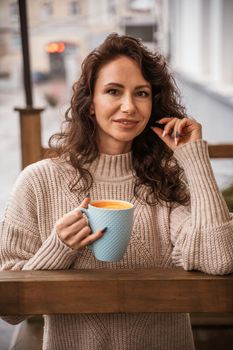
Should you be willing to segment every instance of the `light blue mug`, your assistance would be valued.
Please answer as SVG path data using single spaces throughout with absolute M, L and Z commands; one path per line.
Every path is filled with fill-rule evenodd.
M 107 227 L 107 230 L 101 238 L 91 244 L 90 248 L 97 259 L 103 261 L 117 261 L 122 259 L 127 248 L 130 238 L 133 225 L 133 220 L 134 206 L 130 202 L 118 200 L 99 200 L 93 201 L 89 204 L 87 209 L 80 207 L 78 209 L 86 215 L 92 232 Z

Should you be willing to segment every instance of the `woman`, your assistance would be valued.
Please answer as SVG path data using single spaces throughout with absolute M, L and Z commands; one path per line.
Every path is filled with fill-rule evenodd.
M 167 267 L 181 266 L 187 270 L 198 270 L 213 274 L 225 274 L 233 271 L 233 228 L 232 219 L 214 179 L 209 160 L 206 142 L 202 140 L 201 125 L 185 115 L 184 109 L 179 102 L 179 96 L 173 79 L 162 56 L 148 51 L 138 39 L 111 33 L 99 47 L 91 52 L 83 62 L 81 78 L 74 84 L 71 106 L 66 114 L 66 122 L 63 131 L 50 139 L 50 147 L 55 156 L 29 166 L 21 173 L 11 196 L 1 228 L 1 269 L 22 270 L 108 268 L 106 269 Z M 140 313 L 109 314 L 45 315 L 44 349 L 82 349 L 87 350 L 104 349 L 140 349 L 189 350 L 194 348 L 189 314 Z M 88 224 L 77 207 L 88 205 L 90 199 L 118 199 L 130 201 L 135 205 L 134 229 L 128 249 L 123 259 L 117 262 L 102 262 L 95 259 L 87 245 L 106 234 L 104 227 L 92 233 Z M 8 321 L 14 322 L 11 317 Z

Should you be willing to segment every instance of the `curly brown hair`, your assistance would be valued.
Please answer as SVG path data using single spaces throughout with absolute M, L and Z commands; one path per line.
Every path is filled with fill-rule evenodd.
M 137 199 L 150 205 L 167 202 L 175 202 L 187 205 L 189 198 L 185 183 L 182 179 L 183 170 L 179 166 L 171 151 L 166 145 L 151 129 L 155 122 L 164 117 L 175 117 L 181 119 L 186 116 L 184 107 L 180 104 L 180 95 L 174 79 L 169 70 L 164 56 L 157 52 L 153 53 L 144 46 L 141 40 L 128 35 L 120 35 L 112 32 L 101 45 L 89 53 L 82 63 L 81 77 L 73 84 L 73 95 L 71 99 L 71 104 L 65 114 L 65 126 L 61 132 L 51 136 L 49 143 L 50 150 L 59 157 L 67 159 L 78 175 L 70 185 L 70 191 L 77 190 L 84 193 L 89 191 L 93 183 L 93 179 L 87 167 L 100 155 L 96 141 L 96 121 L 90 114 L 90 107 L 92 102 L 94 89 L 99 70 L 107 63 L 121 56 L 126 56 L 136 61 L 140 68 L 143 76 L 152 86 L 152 112 L 148 124 L 142 133 L 133 140 L 132 149 L 133 168 L 135 175 L 134 193 Z M 81 180 L 82 186 L 77 187 Z M 146 187 L 147 191 L 141 190 Z

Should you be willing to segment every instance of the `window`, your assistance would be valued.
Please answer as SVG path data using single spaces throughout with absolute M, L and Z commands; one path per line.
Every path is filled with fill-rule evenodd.
M 116 14 L 116 9 L 115 0 L 110 0 L 107 2 L 108 8 L 108 12 L 111 16 L 112 15 Z
M 80 13 L 81 11 L 79 2 L 77 1 L 70 1 L 68 4 L 68 14 L 73 15 L 81 14 Z
M 17 19 L 19 14 L 18 11 L 18 6 L 17 2 L 11 2 L 9 5 L 9 15 L 12 20 L 13 20 Z
M 155 6 L 155 1 L 153 0 L 129 0 L 128 3 L 128 7 L 130 10 L 137 11 L 151 11 Z
M 11 40 L 10 45 L 11 43 L 11 48 L 13 51 L 18 50 L 21 48 L 21 39 L 18 33 L 12 33 Z
M 155 25 L 126 25 L 125 30 L 126 34 L 134 36 L 140 38 L 145 42 L 153 42 L 154 38 L 154 34 L 156 31 L 157 30 L 157 26 Z
M 41 11 L 41 19 L 44 20 L 48 19 L 53 13 L 53 9 L 52 4 L 51 2 L 46 2 L 42 4 Z

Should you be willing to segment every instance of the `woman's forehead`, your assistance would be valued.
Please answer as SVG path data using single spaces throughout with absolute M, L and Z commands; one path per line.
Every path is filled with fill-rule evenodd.
M 141 83 L 139 84 L 144 84 L 148 83 L 143 76 L 141 69 L 137 62 L 131 58 L 130 58 L 126 56 L 121 56 L 108 62 L 100 68 L 100 69 L 97 76 L 97 81 L 102 82 L 100 83 L 106 84 L 113 80 L 114 81 L 118 82 L 122 81 L 126 81 L 129 79 L 132 81 L 137 81 Z

